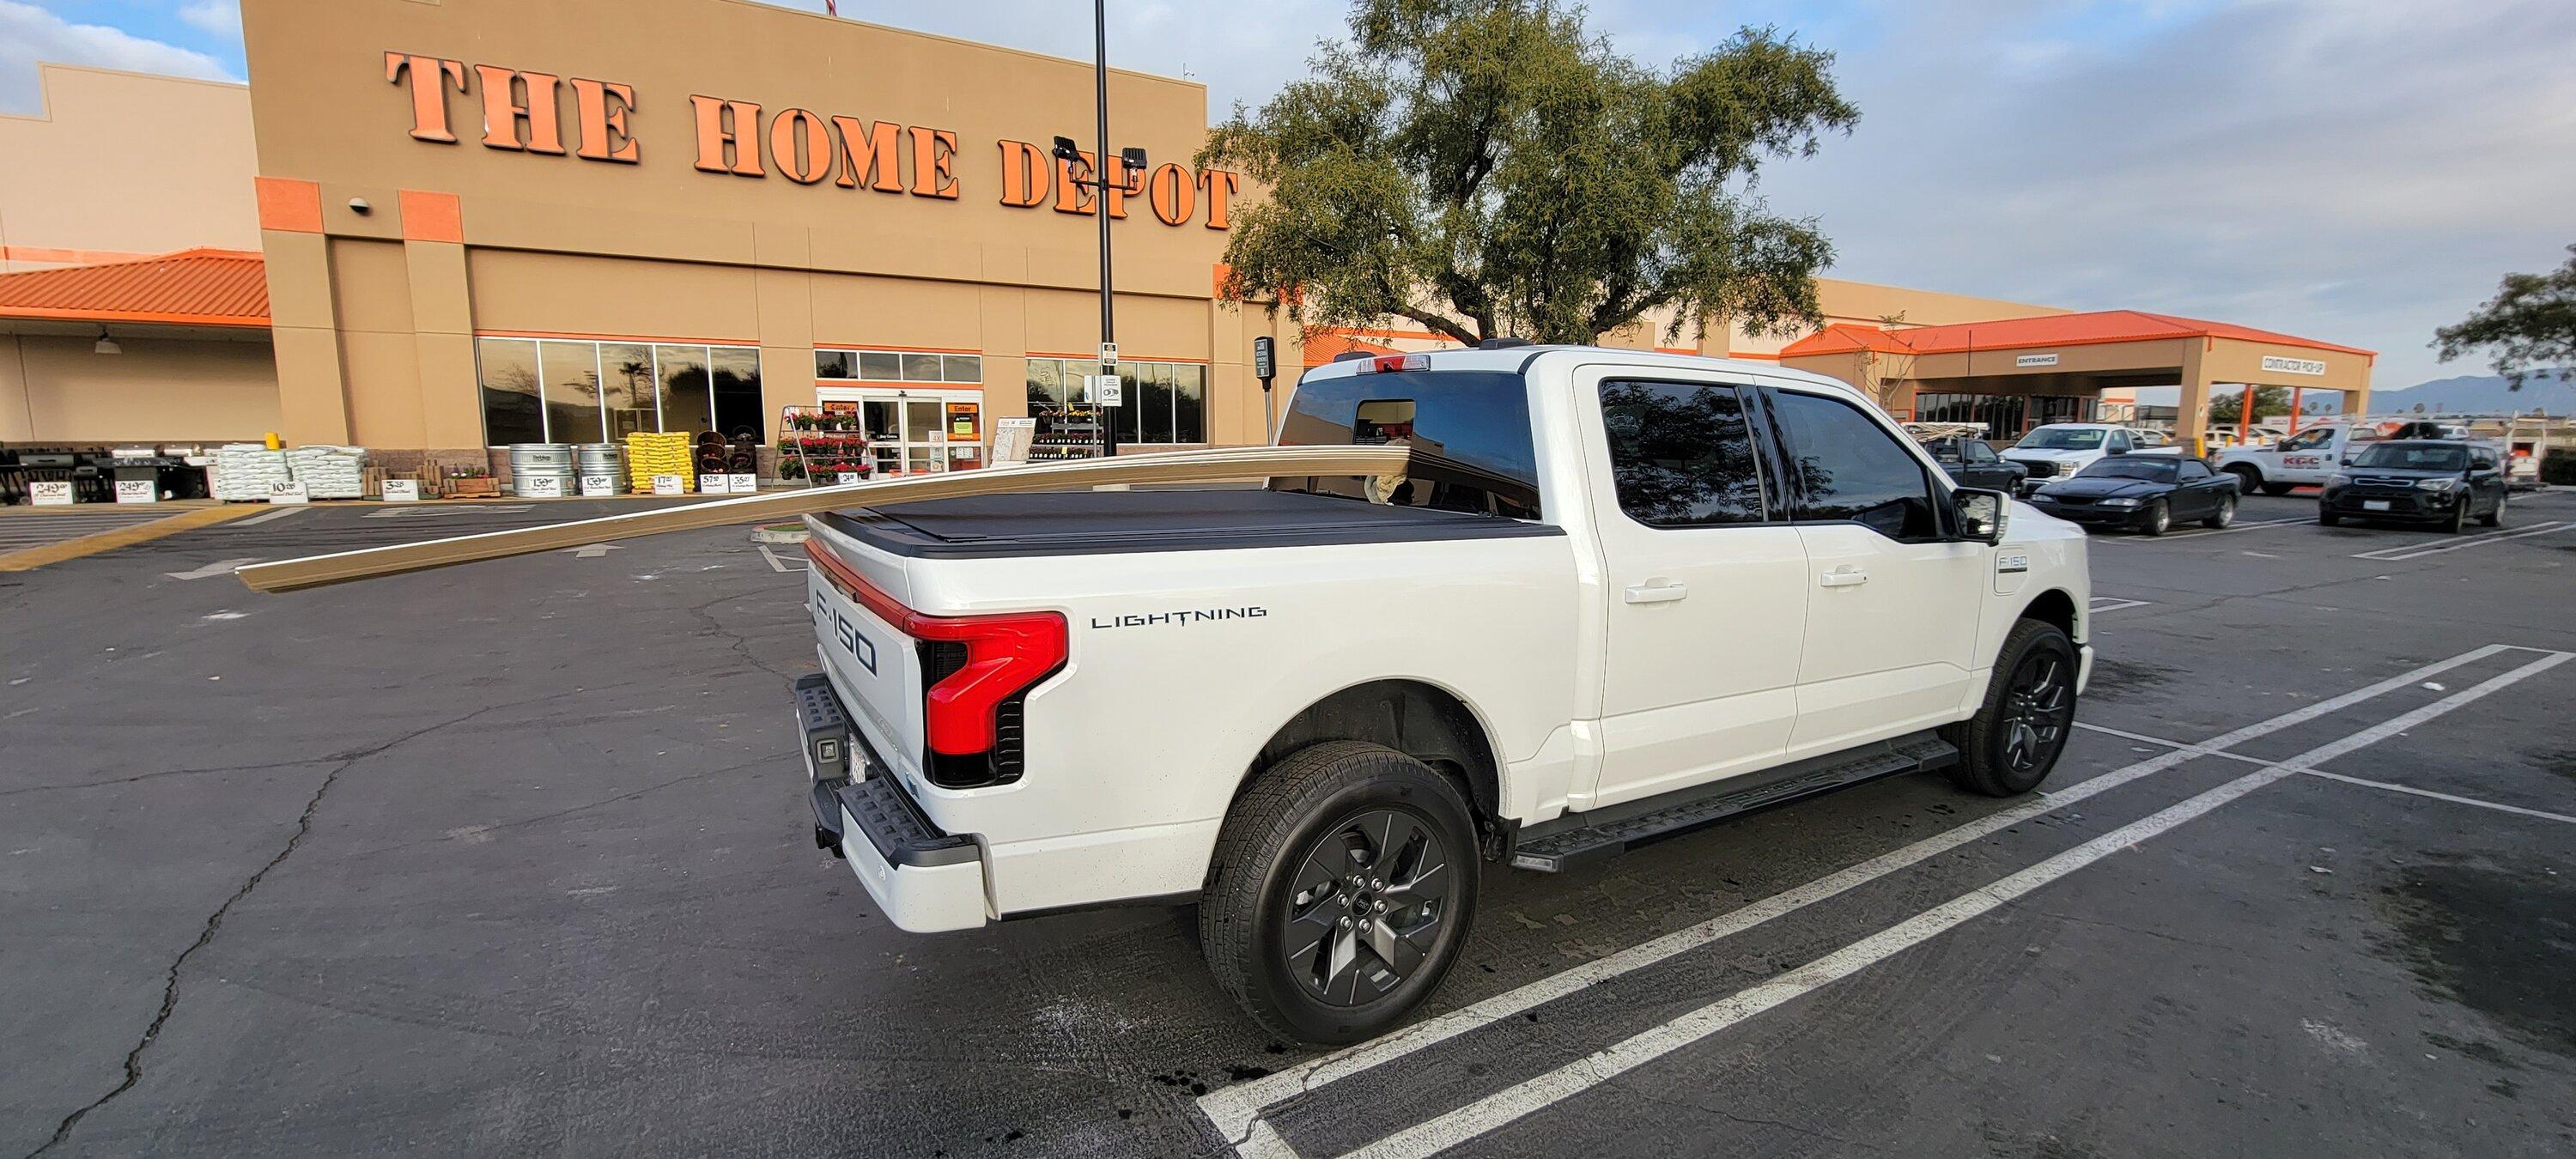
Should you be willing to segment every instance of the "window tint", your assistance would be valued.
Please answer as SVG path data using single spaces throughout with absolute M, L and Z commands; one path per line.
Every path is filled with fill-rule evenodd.
M 1497 372 L 1413 371 L 1335 376 L 1302 381 L 1290 397 L 1278 440 L 1283 445 L 1409 445 L 1414 453 L 1404 474 L 1368 478 L 1314 478 L 1274 480 L 1274 489 L 1342 495 L 1383 503 L 1482 512 L 1535 520 L 1541 514 L 1526 384 L 1518 374 Z
M 2315 449 L 2331 442 L 2334 432 L 2332 428 L 2321 428 L 2316 430 L 2298 435 L 2284 440 L 2278 444 L 2278 449 L 2284 451 L 2298 451 Z
M 2106 444 L 2106 452 L 2126 454 L 2133 449 L 2130 439 L 2126 432 L 2116 431 L 2109 435 Z
M 2492 452 L 2482 448 L 2476 448 L 2471 451 L 2473 468 L 2479 470 L 2495 470 L 2498 464 L 2495 456 Z
M 1964 460 L 1971 463 L 1988 463 L 1997 461 L 1998 457 L 1991 447 L 1982 440 L 1963 440 Z
M 1654 526 L 1693 526 L 1756 523 L 1765 520 L 1763 489 L 1755 445 L 1738 390 L 1731 387 L 1658 383 L 1604 382 L 1600 396 L 1615 490 L 1621 509 L 1638 522 Z
M 1798 519 L 1813 521 L 1854 521 L 1901 540 L 1931 539 L 1939 533 L 1928 480 L 1921 465 L 1889 433 L 1849 403 L 1825 397 L 1780 390 L 1773 395 L 1791 459 L 1787 473 L 1793 480 Z
M 2207 478 L 2211 474 L 2204 464 L 2197 460 L 2186 459 L 2179 462 L 2179 478 L 2185 481 Z

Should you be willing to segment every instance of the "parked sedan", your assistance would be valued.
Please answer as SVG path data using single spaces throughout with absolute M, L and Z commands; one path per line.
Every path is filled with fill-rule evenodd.
M 2234 476 L 2213 472 L 2198 459 L 2158 456 L 2124 455 L 2100 459 L 2071 477 L 2042 485 L 2028 500 L 2041 511 L 2088 527 L 2103 526 L 2133 529 L 2151 536 L 2161 535 L 2176 521 L 2198 519 L 2205 527 L 2224 528 L 2232 523 L 2238 506 L 2238 483 Z
M 1948 475 L 1963 486 L 2017 495 L 2029 474 L 2029 468 L 2022 464 L 2004 460 L 1983 440 L 1966 436 L 1945 436 L 1924 440 L 1923 444 Z
M 2457 534 L 2473 516 L 2484 526 L 2500 526 L 2506 502 L 2506 478 L 2495 450 L 2486 444 L 2444 440 L 2384 440 L 2371 444 L 2328 480 L 2320 499 L 2319 522 L 2332 527 L 2345 518 L 2434 522 Z

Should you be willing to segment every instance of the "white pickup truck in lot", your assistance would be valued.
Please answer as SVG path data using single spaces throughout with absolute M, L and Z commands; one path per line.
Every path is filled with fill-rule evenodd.
M 1422 1003 L 1460 953 L 1484 874 L 1502 866 L 1547 872 L 1761 806 L 1890 774 L 1945 767 L 1967 790 L 2000 796 L 2031 791 L 2056 762 L 2089 671 L 2087 555 L 2082 531 L 1990 492 L 1958 489 L 1897 425 L 1841 383 L 1764 365 L 1596 348 L 1516 346 L 1348 360 L 1308 372 L 1286 405 L 1282 444 L 1405 444 L 1407 469 L 1373 478 L 1281 479 L 1259 488 L 1010 494 L 811 516 L 809 599 L 825 670 L 795 686 L 819 844 L 844 856 L 894 925 L 921 933 L 1115 903 L 1193 903 L 1217 981 L 1273 1032 L 1309 1042 L 1349 1042 L 1386 1030 Z
M 2107 457 L 2133 453 L 2179 455 L 2183 449 L 2173 445 L 2155 445 L 2148 436 L 2120 425 L 2095 423 L 2057 423 L 2036 427 L 2011 447 L 2002 452 L 2002 459 L 2025 466 L 2029 471 L 2027 486 L 2035 487 L 2054 479 L 2068 477 Z
M 2212 457 L 2215 469 L 2237 475 L 2244 493 L 2259 489 L 2268 495 L 2284 495 L 2298 485 L 2323 486 L 2368 444 L 2380 438 L 2377 429 L 2369 424 L 2331 423 L 2309 427 L 2269 445 L 2235 447 Z

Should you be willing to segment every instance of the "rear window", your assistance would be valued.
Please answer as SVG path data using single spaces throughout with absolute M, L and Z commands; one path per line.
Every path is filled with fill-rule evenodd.
M 1467 371 L 1407 371 L 1332 377 L 1301 382 L 1291 397 L 1278 434 L 1281 445 L 1406 445 L 1413 451 L 1408 469 L 1402 474 L 1369 478 L 1321 477 L 1273 480 L 1272 488 L 1344 496 L 1377 503 L 1485 513 L 1525 519 L 1539 519 L 1541 511 L 1525 379 L 1514 373 Z

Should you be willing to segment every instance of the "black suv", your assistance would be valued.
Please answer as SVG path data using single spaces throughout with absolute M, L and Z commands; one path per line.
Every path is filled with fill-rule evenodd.
M 2500 525 L 2506 501 L 2506 482 L 2495 451 L 2486 445 L 2450 440 L 2382 440 L 2368 445 L 2327 482 L 2320 500 L 2319 522 L 2332 527 L 2345 518 L 2401 520 L 2436 523 L 2456 534 L 2473 517 L 2489 528 Z

